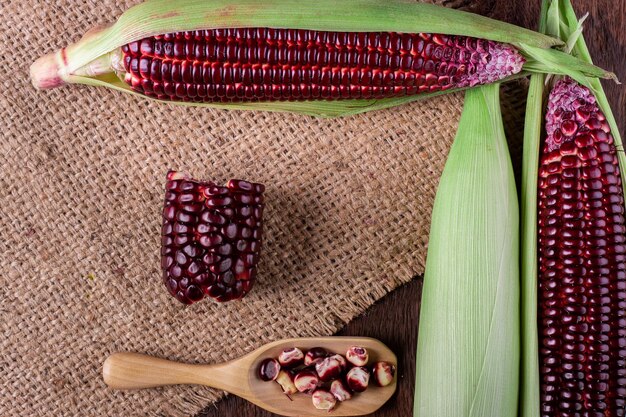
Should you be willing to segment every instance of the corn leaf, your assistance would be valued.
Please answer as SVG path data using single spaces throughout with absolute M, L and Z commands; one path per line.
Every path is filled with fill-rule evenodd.
M 567 75 L 594 91 L 594 87 L 591 82 L 595 77 L 599 77 L 612 79 L 616 81 L 615 74 L 608 72 L 566 53 L 550 49 L 543 49 L 528 45 L 523 45 L 522 49 L 527 56 L 534 60 L 525 66 L 526 70 L 534 72 L 561 75 Z
M 538 267 L 537 246 L 537 188 L 539 155 L 543 122 L 543 99 L 545 78 L 545 74 L 536 74 L 531 77 L 527 102 L 524 136 L 521 215 L 522 221 L 521 244 L 522 320 L 521 417 L 539 417 L 539 376 L 537 306 Z
M 537 318 L 538 280 L 537 228 L 538 226 L 537 209 L 539 157 L 544 118 L 544 90 L 546 76 L 542 74 L 535 74 L 531 76 L 527 101 L 524 132 L 521 195 L 521 319 L 522 324 L 520 410 L 520 417 L 540 417 L 538 330 Z M 538 31 L 543 33 L 559 21 L 550 13 L 549 0 L 543 0 Z
M 414 417 L 517 417 L 519 376 L 519 215 L 515 183 L 502 123 L 498 84 L 467 90 L 462 118 L 440 182 L 433 211 L 420 318 L 418 341 Z
M 539 155 L 543 122 L 543 115 L 544 103 L 543 99 L 545 78 L 545 74 L 536 74 L 531 77 L 527 102 L 524 136 L 521 215 L 522 221 L 521 243 L 522 259 L 521 265 L 522 297 L 522 358 L 521 417 L 539 417 L 539 372 L 538 363 L 537 288 L 538 284 L 537 277 L 538 269 L 537 246 L 537 188 Z

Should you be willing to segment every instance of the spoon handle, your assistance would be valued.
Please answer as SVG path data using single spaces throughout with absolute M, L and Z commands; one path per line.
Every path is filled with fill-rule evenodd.
M 105 383 L 112 389 L 136 389 L 149 388 L 167 385 L 188 384 L 198 384 L 229 391 L 234 394 L 238 394 L 236 386 L 228 383 L 232 376 L 227 364 L 215 365 L 199 365 L 185 364 L 141 354 L 125 352 L 120 352 L 108 357 L 103 366 L 103 375 Z

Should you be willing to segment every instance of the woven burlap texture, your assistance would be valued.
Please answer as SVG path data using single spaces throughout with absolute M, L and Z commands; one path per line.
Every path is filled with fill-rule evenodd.
M 223 394 L 203 387 L 176 387 L 129 392 L 107 390 L 101 376 L 102 362 L 114 351 L 136 351 L 187 362 L 208 363 L 233 359 L 268 342 L 287 337 L 332 334 L 388 292 L 423 272 L 431 206 L 439 177 L 460 116 L 463 95 L 451 95 L 390 110 L 334 120 L 262 112 L 246 113 L 160 105 L 106 90 L 76 85 L 43 93 L 30 87 L 27 67 L 38 56 L 77 40 L 89 27 L 112 21 L 136 1 L 61 1 L 11 0 L 0 5 L 4 21 L 0 67 L 3 74 L 0 114 L 4 128 L 0 145 L 0 297 L 0 352 L 0 416 L 190 416 Z M 169 168 L 187 171 L 194 176 L 221 181 L 234 177 L 266 183 L 265 246 L 256 287 L 242 302 L 219 305 L 207 300 L 187 308 L 170 297 L 161 282 L 159 266 L 161 211 L 165 174 Z

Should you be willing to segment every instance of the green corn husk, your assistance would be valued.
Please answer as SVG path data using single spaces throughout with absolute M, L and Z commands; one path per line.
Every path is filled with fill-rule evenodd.
M 539 157 L 541 148 L 546 105 L 545 97 L 550 91 L 545 85 L 547 76 L 540 74 L 531 76 L 526 112 L 522 174 L 522 215 L 521 219 L 522 231 L 521 253 L 522 307 L 522 353 L 521 417 L 540 417 L 540 386 L 538 340 L 538 268 L 537 235 L 538 223 L 537 209 Z M 572 7 L 570 0 L 543 0 L 539 27 L 539 31 L 562 39 L 575 56 L 590 64 L 592 60 L 581 32 L 581 26 Z M 596 79 L 589 79 L 587 86 L 594 92 L 599 106 L 607 119 L 617 148 L 623 151 L 623 143 L 614 117 L 600 81 Z M 626 166 L 626 155 L 622 152 L 618 152 L 620 167 Z M 625 179 L 621 168 L 623 185 L 626 189 Z
M 540 141 L 543 124 L 543 102 L 545 74 L 536 74 L 531 77 L 527 102 L 524 138 L 521 200 L 521 215 L 522 221 L 521 240 L 522 340 L 521 391 L 520 389 L 521 417 L 539 417 L 539 375 L 537 305 L 538 289 L 538 271 L 537 234 L 538 230 L 537 205 L 537 188 Z
M 521 346 L 521 365 L 520 412 L 521 417 L 540 417 L 538 339 L 537 307 L 538 293 L 538 254 L 537 250 L 538 238 L 537 234 L 538 230 L 537 206 L 538 202 L 538 175 L 541 134 L 543 130 L 545 74 L 536 74 L 531 76 L 527 101 L 524 131 L 521 195 L 521 310 L 522 317 Z M 548 1 L 543 1 L 541 10 L 539 28 L 539 32 L 546 33 L 547 25 Z
M 416 384 L 414 417 L 516 417 L 518 408 L 519 364 L 519 218 L 516 187 L 502 122 L 499 99 L 499 85 L 495 84 L 466 91 L 465 105 L 456 137 L 440 181 L 433 211 L 421 309 L 416 364 Z
M 111 52 L 125 44 L 146 37 L 170 32 L 218 28 L 249 27 L 265 27 L 341 31 L 392 31 L 414 33 L 420 32 L 470 36 L 511 44 L 527 57 L 526 69 L 512 78 L 526 77 L 527 71 L 566 73 L 583 81 L 588 77 L 614 77 L 611 73 L 570 57 L 551 47 L 563 44 L 559 40 L 513 25 L 461 11 L 428 4 L 407 2 L 403 0 L 389 0 L 382 2 L 375 0 L 319 0 L 312 2 L 297 0 L 268 0 L 261 2 L 254 0 L 149 0 L 128 10 L 111 26 L 90 31 L 78 42 L 53 54 L 41 58 L 31 68 L 31 75 L 35 85 L 51 88 L 66 83 L 76 83 L 106 87 L 137 95 L 111 71 Z M 251 109 L 275 111 L 288 111 L 319 116 L 335 116 L 353 114 L 397 105 L 442 94 L 438 92 L 407 97 L 363 100 L 239 103 L 174 103 L 179 104 L 234 109 Z

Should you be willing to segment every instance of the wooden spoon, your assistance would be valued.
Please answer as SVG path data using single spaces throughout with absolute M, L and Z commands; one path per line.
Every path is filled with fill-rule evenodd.
M 315 338 L 286 339 L 268 344 L 238 359 L 221 364 L 209 365 L 184 364 L 135 353 L 116 353 L 107 358 L 103 366 L 103 375 L 105 383 L 112 389 L 137 389 L 179 384 L 191 384 L 204 385 L 229 392 L 245 399 L 270 412 L 286 416 L 329 416 L 328 411 L 315 409 L 310 396 L 303 394 L 292 395 L 292 400 L 282 393 L 281 387 L 277 383 L 262 381 L 258 375 L 259 364 L 266 358 L 276 358 L 283 349 L 294 347 L 306 350 L 316 347 L 323 347 L 329 351 L 344 355 L 351 346 L 360 346 L 368 349 L 370 362 L 385 361 L 397 367 L 397 358 L 389 348 L 376 339 L 357 337 L 323 337 Z M 369 389 L 363 393 L 357 394 L 349 401 L 338 403 L 336 407 L 330 414 L 336 416 L 354 416 L 370 414 L 379 409 L 396 391 L 397 380 L 394 376 L 394 382 L 386 387 L 378 387 L 372 382 Z

